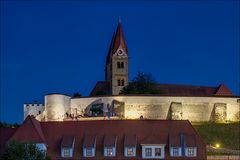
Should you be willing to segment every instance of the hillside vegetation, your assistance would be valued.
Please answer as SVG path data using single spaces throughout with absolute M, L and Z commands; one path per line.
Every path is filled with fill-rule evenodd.
M 240 124 L 239 122 L 233 123 L 213 123 L 207 122 L 205 123 L 193 123 L 193 125 L 194 127 L 203 139 L 207 145 L 211 145 L 214 146 L 217 144 L 221 145 L 220 146 L 220 148 L 225 148 L 237 150 L 240 150 Z

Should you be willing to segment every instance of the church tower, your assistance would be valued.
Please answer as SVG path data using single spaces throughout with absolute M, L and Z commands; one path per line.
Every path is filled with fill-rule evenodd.
M 105 69 L 105 77 L 106 81 L 110 84 L 110 94 L 113 95 L 118 95 L 122 88 L 128 85 L 128 51 L 124 37 L 123 31 L 121 23 L 119 21 L 116 32 L 114 34 L 112 39 L 107 57 Z

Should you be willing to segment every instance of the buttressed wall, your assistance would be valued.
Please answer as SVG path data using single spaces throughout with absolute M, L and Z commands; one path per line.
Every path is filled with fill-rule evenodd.
M 102 97 L 70 98 L 69 96 L 59 95 L 49 95 L 45 97 L 45 105 L 44 118 L 43 120 L 51 121 L 52 120 L 64 120 L 64 115 L 70 111 L 77 116 L 82 115 L 88 111 L 91 106 L 97 104 L 103 104 L 103 110 L 108 111 L 106 106 L 111 106 L 117 115 L 119 115 L 119 118 L 134 119 L 139 119 L 141 116 L 146 119 L 187 119 L 193 122 L 202 121 L 239 121 L 239 112 L 240 104 L 236 101 L 240 98 L 230 97 L 182 97 L 140 96 L 114 96 Z

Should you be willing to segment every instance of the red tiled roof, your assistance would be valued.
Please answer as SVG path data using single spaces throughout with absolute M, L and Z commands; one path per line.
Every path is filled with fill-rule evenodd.
M 219 85 L 219 86 L 215 94 L 215 95 L 226 96 L 233 96 L 233 93 L 223 84 Z
M 177 134 L 170 134 L 169 137 L 169 145 L 174 146 L 181 146 L 180 140 L 180 136 Z
M 137 139 L 136 135 L 125 135 L 124 141 L 124 145 L 127 146 L 136 146 L 137 144 Z
M 109 95 L 110 87 L 110 82 L 104 81 L 98 81 L 93 89 L 90 94 L 90 96 L 95 96 L 99 94 L 101 92 L 102 93 L 106 93 L 106 95 Z
M 11 138 L 10 140 L 26 141 L 35 142 L 46 142 L 44 135 L 42 131 L 41 125 L 40 122 L 30 116 L 28 116 L 20 127 L 19 127 Z
M 156 84 L 156 89 L 159 90 L 160 94 L 164 95 L 179 96 L 177 95 L 190 96 L 212 96 L 214 95 L 216 91 L 216 87 L 197 86 L 185 85 L 167 84 L 166 84 L 158 84 L 157 86 Z
M 168 142 L 168 133 L 166 132 L 161 132 L 163 133 L 154 134 L 150 134 L 147 136 L 141 141 L 139 142 L 142 144 L 167 144 Z
M 115 146 L 115 144 L 117 140 L 117 136 L 115 135 L 105 135 L 104 138 L 104 146 Z
M 83 143 L 83 147 L 94 147 L 96 139 L 96 136 L 94 135 L 85 135 L 84 138 Z
M 157 84 L 156 86 L 155 84 L 155 89 L 159 90 L 159 95 L 172 96 L 234 96 L 232 92 L 223 84 L 217 87 L 199 86 L 186 85 L 168 84 Z M 90 95 L 91 96 L 96 96 L 98 91 L 102 91 L 108 94 L 109 96 L 109 92 L 110 86 L 109 82 L 103 81 L 99 81 L 95 86 Z
M 192 134 L 191 135 L 187 135 L 186 141 L 186 145 L 189 147 L 193 147 L 196 146 L 196 136 Z
M 74 140 L 74 136 L 63 136 L 61 144 L 61 147 L 64 147 L 69 148 L 73 146 Z
M 110 120 L 98 120 L 94 121 L 74 121 L 52 122 L 40 122 L 41 129 L 46 139 L 47 149 L 48 154 L 53 160 L 57 159 L 61 159 L 60 154 L 61 143 L 64 136 L 74 136 L 75 140 L 73 159 L 89 159 L 83 157 L 82 152 L 83 140 L 86 135 L 96 135 L 96 155 L 94 159 L 109 159 L 103 156 L 103 149 L 104 143 L 110 145 L 116 140 L 116 152 L 117 159 L 124 159 L 124 147 L 125 139 L 126 135 L 136 135 L 137 139 L 137 155 L 133 159 L 141 159 L 141 153 L 140 144 L 147 143 L 152 143 L 157 144 L 162 143 L 166 144 L 165 160 L 170 159 L 168 149 L 168 139 L 167 135 L 172 134 L 176 135 L 182 133 L 186 134 L 186 138 L 188 139 L 188 135 L 196 135 L 196 145 L 198 148 L 198 154 L 196 159 L 206 159 L 206 150 L 205 145 L 194 129 L 191 125 L 189 121 L 183 120 L 181 121 L 173 120 Z M 32 125 L 28 123 L 31 120 L 26 119 L 23 124 L 19 127 L 14 136 L 14 140 L 23 140 L 28 141 L 36 136 L 36 130 Z M 29 139 L 25 138 L 29 135 Z M 116 157 L 112 158 L 116 160 Z M 32 126 L 31 128 L 28 126 Z

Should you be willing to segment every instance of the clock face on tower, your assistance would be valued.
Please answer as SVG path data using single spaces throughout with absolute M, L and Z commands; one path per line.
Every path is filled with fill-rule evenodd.
M 123 51 L 121 49 L 116 53 L 121 56 L 123 55 Z

